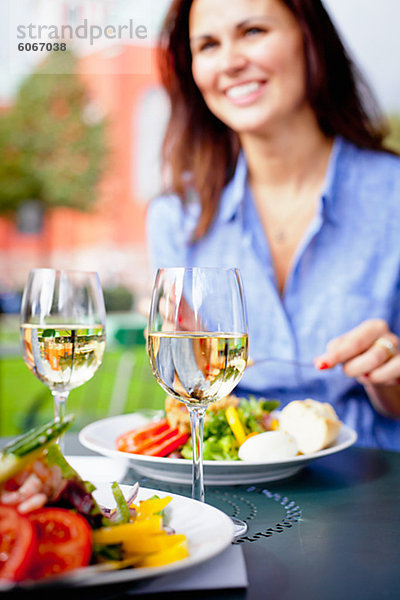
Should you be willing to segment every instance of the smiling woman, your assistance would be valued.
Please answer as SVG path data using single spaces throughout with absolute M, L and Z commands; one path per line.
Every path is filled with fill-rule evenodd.
M 400 415 L 400 356 L 398 349 L 400 330 L 400 250 L 396 223 L 400 218 L 400 207 L 395 190 L 400 186 L 400 159 L 384 149 L 385 122 L 369 88 L 350 58 L 321 0 L 231 0 L 228 12 L 225 0 L 174 0 L 166 17 L 160 39 L 160 73 L 172 107 L 164 141 L 164 167 L 170 177 L 164 195 L 152 201 L 148 213 L 148 234 L 151 263 L 155 267 L 197 266 L 234 267 L 241 271 L 245 289 L 249 326 L 249 352 L 254 362 L 271 357 L 284 359 L 269 370 L 261 363 L 246 371 L 238 387 L 240 393 L 256 393 L 285 403 L 307 397 L 331 402 L 343 422 L 357 430 L 360 444 L 400 449 L 400 423 L 389 418 Z M 390 410 L 381 410 L 376 398 L 383 398 L 390 393 Z M 315 368 L 305 370 L 286 361 L 314 362 Z

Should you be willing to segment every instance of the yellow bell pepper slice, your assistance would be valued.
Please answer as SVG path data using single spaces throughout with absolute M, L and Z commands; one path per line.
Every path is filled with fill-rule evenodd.
M 273 431 L 278 431 L 280 428 L 278 419 L 272 419 L 270 426 L 270 429 Z
M 232 406 L 230 406 L 226 409 L 225 413 L 227 421 L 239 445 L 239 446 L 244 442 L 246 438 L 246 434 L 244 430 L 243 426 L 239 418 L 236 408 Z
M 163 533 L 151 535 L 144 537 L 137 543 L 133 540 L 127 540 L 123 545 L 125 552 L 130 555 L 146 555 L 163 551 L 177 544 L 185 542 L 186 537 L 182 534 L 173 534 L 169 535 L 165 532 L 161 532 Z
M 153 515 L 160 512 L 171 502 L 172 498 L 171 496 L 167 496 L 163 498 L 150 498 L 146 500 L 140 502 L 138 506 L 135 507 L 137 512 L 137 519 L 142 520 L 148 518 Z
M 108 527 L 103 528 L 93 531 L 92 536 L 93 543 L 102 544 L 115 544 L 122 543 L 135 537 L 136 539 L 150 534 L 160 533 L 162 530 L 163 521 L 161 515 L 153 515 L 153 516 L 145 520 Z
M 246 434 L 245 440 L 246 440 L 257 435 L 259 435 L 259 433 L 257 432 L 253 432 L 249 433 L 247 436 Z
M 142 561 L 136 564 L 137 567 L 152 567 L 161 566 L 172 563 L 176 561 L 181 560 L 189 556 L 188 546 L 186 538 L 170 547 L 161 551 L 150 554 L 148 556 L 144 557 Z

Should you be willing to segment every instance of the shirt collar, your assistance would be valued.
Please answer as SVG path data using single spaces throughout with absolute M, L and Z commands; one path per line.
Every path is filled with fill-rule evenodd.
M 321 208 L 323 216 L 325 219 L 333 224 L 337 224 L 339 221 L 335 213 L 334 201 L 336 188 L 339 182 L 339 168 L 344 149 L 346 143 L 342 137 L 337 136 L 334 141 L 329 160 L 321 197 Z
M 243 150 L 239 154 L 234 175 L 225 187 L 221 196 L 220 206 L 217 219 L 223 222 L 228 222 L 235 217 L 245 196 L 247 187 L 247 176 L 248 172 L 246 159 Z M 334 201 L 335 189 L 338 183 L 338 176 L 340 157 L 343 152 L 345 146 L 345 142 L 341 136 L 335 138 L 328 163 L 321 199 L 321 209 L 323 217 L 334 224 L 338 222 L 334 209 Z

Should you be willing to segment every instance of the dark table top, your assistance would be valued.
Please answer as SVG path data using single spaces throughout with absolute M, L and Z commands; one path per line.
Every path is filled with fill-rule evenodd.
M 257 598 L 291 600 L 375 600 L 400 598 L 399 560 L 400 556 L 400 453 L 354 447 L 314 461 L 292 478 L 264 484 L 214 487 L 209 485 L 206 490 L 206 501 L 229 514 L 247 520 L 249 527 L 248 533 L 238 541 L 243 549 L 249 580 L 248 589 L 190 593 L 190 598 L 253 600 Z M 138 480 L 145 486 L 190 496 L 190 487 L 165 483 L 145 478 L 130 470 L 125 479 L 126 483 Z M 108 590 L 84 590 L 81 597 L 77 589 L 73 593 L 74 598 L 129 599 L 129 587 L 115 588 L 111 585 Z M 66 441 L 66 454 L 94 454 L 80 445 L 76 435 L 68 434 Z M 174 598 L 188 598 L 187 592 L 170 596 Z M 166 598 L 166 594 L 158 594 L 155 598 Z M 149 600 L 154 596 L 141 596 Z

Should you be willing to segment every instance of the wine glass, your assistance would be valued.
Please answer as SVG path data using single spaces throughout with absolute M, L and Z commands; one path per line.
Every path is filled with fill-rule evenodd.
M 102 290 L 97 273 L 46 268 L 39 268 L 30 271 L 23 295 L 21 307 L 20 328 L 24 360 L 31 372 L 41 381 L 49 387 L 54 398 L 55 418 L 61 418 L 65 415 L 67 399 L 70 391 L 88 381 L 94 374 L 101 363 L 105 348 L 105 310 Z M 63 443 L 59 440 L 61 448 Z
M 240 379 L 246 367 L 248 352 L 247 321 L 243 289 L 238 269 L 227 269 L 194 267 L 190 268 L 159 268 L 155 279 L 149 316 L 147 348 L 153 373 L 161 387 L 169 394 L 185 404 L 189 410 L 191 426 L 193 454 L 192 498 L 204 502 L 203 464 L 202 457 L 204 418 L 208 404 L 229 395 Z M 246 530 L 248 525 L 236 519 L 236 535 L 242 535 Z

